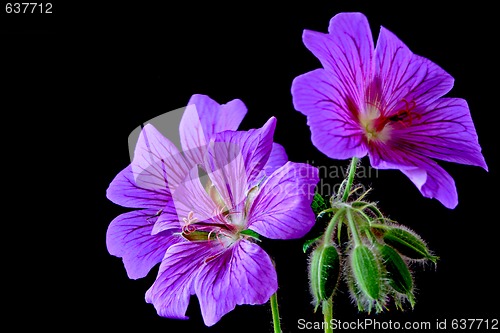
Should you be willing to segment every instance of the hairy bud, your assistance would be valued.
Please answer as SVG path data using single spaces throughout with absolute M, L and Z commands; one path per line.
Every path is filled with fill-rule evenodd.
M 340 258 L 336 247 L 332 245 L 321 244 L 312 252 L 309 267 L 309 276 L 311 292 L 314 298 L 315 312 L 321 301 L 329 299 L 334 293 L 337 286 L 340 274 Z
M 356 298 L 359 299 L 358 303 L 358 307 L 370 312 L 374 304 L 376 306 L 377 312 L 382 310 L 382 306 L 385 298 L 385 293 L 383 281 L 383 273 L 380 261 L 374 251 L 365 245 L 358 245 L 353 250 L 350 259 L 353 281 L 355 285 L 355 289 L 353 292 L 357 293 Z
M 394 249 L 387 245 L 382 245 L 379 249 L 379 253 L 384 261 L 384 265 L 386 270 L 389 284 L 395 291 L 406 296 L 412 307 L 412 309 L 415 303 L 413 295 L 413 279 L 409 269 L 406 263 Z
M 396 250 L 402 255 L 410 259 L 420 260 L 423 259 L 427 259 L 436 264 L 438 257 L 431 254 L 424 241 L 416 234 L 412 231 L 398 227 L 393 227 L 385 232 L 383 238 L 384 242 Z

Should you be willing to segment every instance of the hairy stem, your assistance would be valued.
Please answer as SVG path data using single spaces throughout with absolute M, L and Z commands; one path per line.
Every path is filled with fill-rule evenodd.
M 281 328 L 279 312 L 278 305 L 277 296 L 277 292 L 276 292 L 271 296 L 270 301 L 272 314 L 274 330 L 274 333 L 282 333 Z
M 346 184 L 344 190 L 342 198 L 342 202 L 346 202 L 349 196 L 353 182 L 356 171 L 358 159 L 357 157 L 353 157 L 350 164 L 349 168 L 349 172 Z
M 326 300 L 323 300 L 322 305 L 322 309 L 324 317 L 324 332 L 327 333 L 333 333 L 333 329 L 330 324 L 333 318 L 332 311 L 333 313 L 333 304 L 332 297 L 331 297 Z
M 355 224 L 354 217 L 352 216 L 352 212 L 351 210 L 347 210 L 347 217 L 349 228 L 353 237 L 355 245 L 357 246 L 361 244 L 362 244 L 357 228 Z
M 333 234 L 338 221 L 340 217 L 344 214 L 345 210 L 346 209 L 340 209 L 340 210 L 336 212 L 330 221 L 326 230 L 324 234 L 324 239 L 327 244 L 331 244 L 330 243 L 333 238 Z M 342 221 L 339 222 L 342 223 Z

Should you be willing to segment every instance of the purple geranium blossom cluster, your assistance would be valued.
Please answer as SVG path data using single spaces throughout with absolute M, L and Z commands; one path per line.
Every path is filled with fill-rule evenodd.
M 247 110 L 242 101 L 234 100 L 222 106 L 204 95 L 193 95 L 179 125 L 183 153 L 151 125 L 146 125 L 140 135 L 131 164 L 116 176 L 108 188 L 107 195 L 110 200 L 122 206 L 141 209 L 122 214 L 113 220 L 107 231 L 107 246 L 111 254 L 122 258 L 129 277 L 134 279 L 144 277 L 156 264 L 161 263 L 156 281 L 146 293 L 146 301 L 154 305 L 159 315 L 171 318 L 184 319 L 190 296 L 196 294 L 199 300 L 202 314 L 206 325 L 212 325 L 238 304 L 261 304 L 266 302 L 277 289 L 277 276 L 271 259 L 256 243 L 251 230 L 265 237 L 276 239 L 300 238 L 308 232 L 314 223 L 315 218 L 310 205 L 318 177 L 317 169 L 305 164 L 288 162 L 284 148 L 272 141 L 277 120 L 271 118 L 262 128 L 246 131 L 236 131 Z
M 323 67 L 295 78 L 292 88 L 293 100 L 296 109 L 306 115 L 312 134 L 312 142 L 318 149 L 331 158 L 343 159 L 368 155 L 373 166 L 382 169 L 399 169 L 414 183 L 425 197 L 436 198 L 448 208 L 453 208 L 459 203 L 453 178 L 432 159 L 437 159 L 487 168 L 466 101 L 458 98 L 441 98 L 453 88 L 453 78 L 441 68 L 427 59 L 414 54 L 393 34 L 382 26 L 375 49 L 367 19 L 362 13 L 341 13 L 331 19 L 327 34 L 305 30 L 303 36 L 304 45 L 320 60 Z

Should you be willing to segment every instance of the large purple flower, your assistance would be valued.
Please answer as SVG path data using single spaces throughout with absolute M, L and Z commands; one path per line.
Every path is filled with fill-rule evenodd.
M 368 155 L 373 166 L 382 169 L 399 169 L 416 185 L 424 196 L 437 199 L 449 208 L 454 208 L 458 202 L 454 180 L 432 159 L 437 159 L 487 168 L 466 101 L 458 98 L 442 98 L 453 86 L 453 78 L 441 68 L 427 59 L 414 54 L 393 34 L 382 26 L 375 49 L 369 25 L 365 15 L 358 13 L 341 13 L 331 19 L 328 34 L 305 30 L 303 40 L 308 49 L 320 60 L 324 68 L 309 72 L 296 78 L 292 86 L 293 101 L 296 109 L 306 115 L 311 129 L 313 144 L 330 158 L 343 159 Z
M 318 179 L 317 170 L 307 165 L 288 162 L 282 147 L 272 143 L 276 121 L 272 117 L 263 128 L 249 131 L 235 131 L 246 111 L 242 103 L 236 100 L 220 107 L 206 96 L 194 95 L 196 108 L 187 108 L 180 125 L 181 141 L 184 150 L 181 154 L 171 142 L 150 125 L 145 126 L 139 138 L 132 163 L 115 178 L 108 189 L 108 198 L 120 205 L 142 209 L 120 215 L 110 224 L 107 234 L 107 245 L 110 253 L 122 258 L 130 278 L 144 277 L 155 264 L 161 262 L 157 279 L 146 295 L 147 302 L 153 303 L 159 315 L 171 318 L 184 319 L 190 295 L 197 294 L 206 325 L 212 325 L 238 304 L 263 304 L 277 289 L 276 273 L 270 258 L 255 242 L 254 238 L 246 230 L 250 229 L 268 238 L 284 239 L 302 237 L 314 224 L 314 215 L 309 205 Z

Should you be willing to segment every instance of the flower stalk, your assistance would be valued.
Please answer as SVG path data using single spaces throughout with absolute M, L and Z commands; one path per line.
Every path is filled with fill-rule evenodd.
M 277 297 L 277 292 L 271 296 L 270 300 L 273 322 L 274 333 L 282 333 L 281 328 L 279 311 Z
M 333 329 L 331 325 L 331 322 L 333 318 L 333 302 L 332 297 L 331 297 L 326 300 L 323 300 L 322 305 L 322 309 L 324 317 L 324 332 L 327 333 L 332 333 Z
M 350 194 L 351 189 L 354 179 L 356 172 L 358 160 L 358 158 L 354 157 L 353 157 L 350 163 L 348 176 L 346 184 L 344 190 L 342 198 L 342 202 L 347 202 L 348 199 Z

